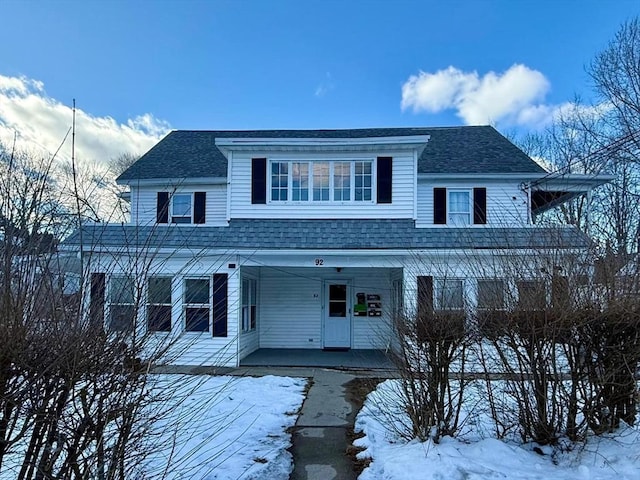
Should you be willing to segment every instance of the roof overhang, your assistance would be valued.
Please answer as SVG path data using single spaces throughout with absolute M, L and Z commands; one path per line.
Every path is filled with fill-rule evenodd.
M 153 186 L 160 186 L 168 188 L 173 188 L 188 185 L 201 185 L 224 184 L 228 183 L 227 177 L 189 177 L 187 178 L 183 178 L 169 179 L 165 178 L 149 179 L 134 179 L 118 180 L 115 182 L 119 185 L 135 185 L 136 187 Z
M 430 139 L 430 135 L 413 135 L 411 136 L 373 137 L 353 138 L 217 138 L 214 143 L 225 155 L 232 151 L 280 151 L 331 152 L 358 151 L 422 150 Z
M 554 207 L 570 200 L 580 195 L 585 194 L 597 187 L 605 184 L 615 179 L 615 176 L 609 175 L 560 174 L 553 174 L 544 176 L 527 184 L 531 189 L 531 193 L 532 213 L 537 215 Z

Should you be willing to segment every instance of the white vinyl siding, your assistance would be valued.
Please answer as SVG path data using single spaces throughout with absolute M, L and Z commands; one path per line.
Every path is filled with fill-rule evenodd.
M 238 341 L 239 333 L 239 296 L 240 290 L 238 269 L 228 270 L 226 261 L 217 261 L 213 259 L 203 258 L 196 264 L 188 258 L 174 258 L 163 260 L 158 258 L 149 266 L 149 270 L 155 272 L 162 272 L 162 276 L 172 276 L 172 325 L 171 332 L 159 332 L 149 337 L 150 349 L 162 342 L 172 342 L 165 359 L 167 363 L 176 365 L 199 366 L 220 366 L 233 367 L 237 366 Z M 185 332 L 184 325 L 184 279 L 189 278 L 209 278 L 213 283 L 213 274 L 227 273 L 227 337 L 213 337 L 211 331 L 205 332 Z
M 268 176 L 271 176 L 270 164 L 275 159 L 284 161 L 310 164 L 308 169 L 313 169 L 314 161 L 340 162 L 349 161 L 352 169 L 355 161 L 372 161 L 372 175 L 376 177 L 376 154 L 351 152 L 347 154 L 329 154 L 325 153 L 311 154 L 292 153 L 272 155 L 257 152 L 253 154 L 243 153 L 234 153 L 231 167 L 230 190 L 230 218 L 295 218 L 318 219 L 333 218 L 337 219 L 348 218 L 414 218 L 415 174 L 416 170 L 414 156 L 406 152 L 384 152 L 380 155 L 393 157 L 392 194 L 392 204 L 378 204 L 373 201 L 355 201 L 355 192 L 348 201 L 335 200 L 335 188 L 327 192 L 333 191 L 330 202 L 312 202 L 314 191 L 310 187 L 309 200 L 305 202 L 289 200 L 275 202 L 271 200 L 272 191 L 267 188 L 267 204 L 257 205 L 251 203 L 251 157 L 267 157 Z M 375 201 L 376 185 L 374 180 L 370 194 Z M 290 187 L 290 197 L 297 184 L 293 183 Z M 350 181 L 355 174 L 355 170 L 350 172 Z M 350 195 L 354 187 L 350 186 Z M 268 188 L 271 180 L 267 179 Z
M 152 225 L 156 223 L 157 216 L 157 191 L 163 191 L 174 192 L 174 188 L 170 188 L 165 185 L 159 186 L 131 187 L 131 224 Z M 227 185 L 185 185 L 184 187 L 176 188 L 175 193 L 179 194 L 183 192 L 190 193 L 197 191 L 206 192 L 206 206 L 205 217 L 206 221 L 205 225 L 210 225 L 214 226 L 225 225 L 227 220 Z
M 419 181 L 417 193 L 417 215 L 416 226 L 421 227 L 433 226 L 433 210 L 434 206 L 433 189 L 437 187 L 444 188 L 449 189 L 458 191 L 469 190 L 473 202 L 473 188 L 480 187 L 486 187 L 487 217 L 487 226 L 502 227 L 521 227 L 527 225 L 527 196 L 519 187 L 519 183 L 514 181 L 510 183 L 506 182 L 478 180 L 474 182 L 437 182 Z M 447 214 L 448 218 L 450 213 L 448 207 Z

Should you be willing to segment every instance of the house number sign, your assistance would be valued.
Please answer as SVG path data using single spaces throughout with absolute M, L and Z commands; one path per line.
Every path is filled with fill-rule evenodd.
M 324 264 L 324 259 L 320 258 L 315 258 L 314 263 L 315 261 L 315 266 L 323 266 Z

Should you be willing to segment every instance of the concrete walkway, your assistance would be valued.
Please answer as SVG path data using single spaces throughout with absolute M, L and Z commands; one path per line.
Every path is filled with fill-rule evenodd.
M 347 399 L 345 385 L 356 378 L 392 378 L 397 373 L 384 369 L 359 369 L 351 370 L 311 367 L 244 366 L 238 368 L 215 369 L 208 367 L 174 367 L 160 369 L 167 373 L 206 374 L 222 374 L 244 376 L 260 376 L 271 375 L 309 378 L 311 385 L 295 425 L 292 429 L 292 446 L 289 451 L 293 454 L 294 469 L 289 480 L 357 480 L 352 459 L 346 452 L 351 443 L 348 433 L 352 429 L 357 413 L 356 408 Z
M 349 442 L 347 432 L 353 425 L 356 413 L 345 397 L 345 384 L 354 379 L 354 375 L 334 370 L 317 369 L 314 373 L 311 386 L 292 434 L 293 446 L 291 450 L 294 460 L 294 470 L 289 480 L 347 480 L 356 479 L 352 461 L 346 453 Z

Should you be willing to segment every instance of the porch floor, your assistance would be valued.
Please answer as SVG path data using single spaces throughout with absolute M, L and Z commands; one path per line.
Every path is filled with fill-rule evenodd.
M 362 349 L 341 351 L 313 349 L 271 349 L 263 348 L 251 353 L 240 361 L 240 366 L 299 367 L 318 367 L 356 369 L 391 370 L 395 368 L 383 350 L 366 350 Z

